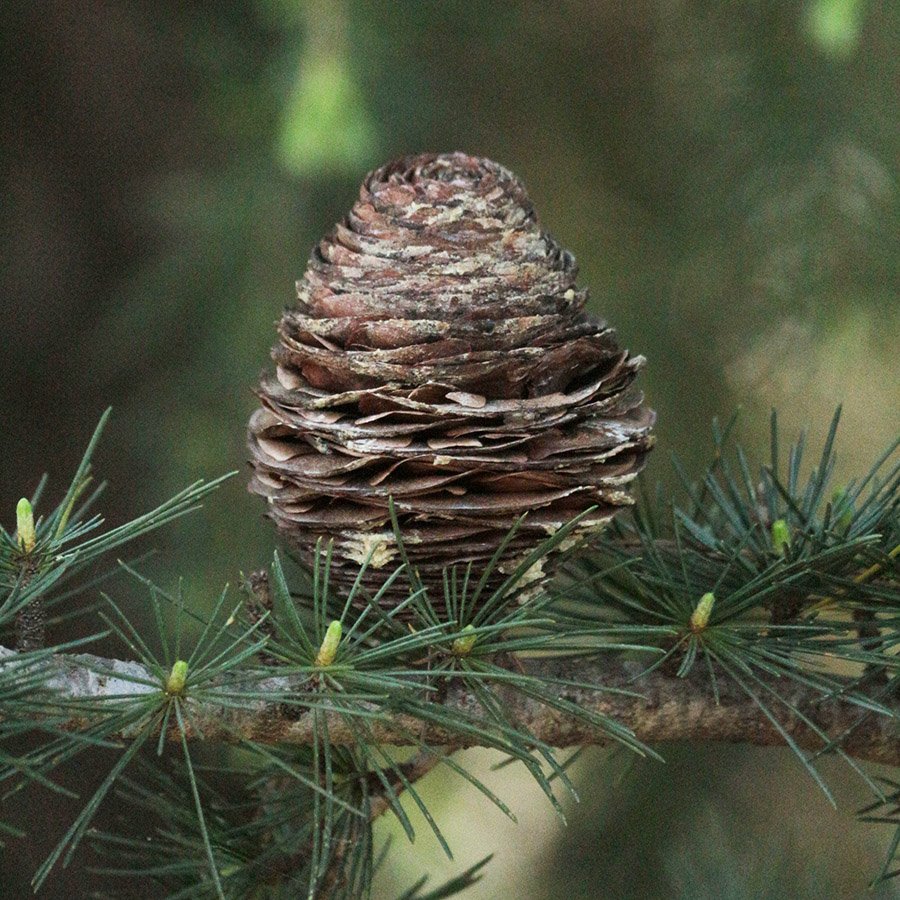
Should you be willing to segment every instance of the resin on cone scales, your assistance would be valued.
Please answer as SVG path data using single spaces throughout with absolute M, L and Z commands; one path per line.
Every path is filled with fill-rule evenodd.
M 284 313 L 273 353 L 277 374 L 263 379 L 258 393 L 263 406 L 251 418 L 252 491 L 268 499 L 270 515 L 289 542 L 309 560 L 319 538 L 333 541 L 332 585 L 338 592 L 350 589 L 365 558 L 371 559 L 362 584 L 373 592 L 401 562 L 390 521 L 389 500 L 393 500 L 409 560 L 438 606 L 443 596 L 443 568 L 471 564 L 475 582 L 519 516 L 528 513 L 492 576 L 488 589 L 501 583 L 529 551 L 579 514 L 591 508 L 566 544 L 602 527 L 620 507 L 631 503 L 627 488 L 645 463 L 654 417 L 632 384 L 643 360 L 618 347 L 613 330 L 584 313 L 587 291 L 577 288 L 575 259 L 542 230 L 523 185 L 512 173 L 490 160 L 455 153 L 401 158 L 369 174 L 349 215 L 315 248 L 298 289 L 298 304 Z M 409 580 L 401 575 L 384 601 L 393 605 L 409 593 Z M 545 564 L 527 575 L 533 585 L 548 575 Z

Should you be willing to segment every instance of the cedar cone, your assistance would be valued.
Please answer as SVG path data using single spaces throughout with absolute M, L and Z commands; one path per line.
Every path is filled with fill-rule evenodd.
M 584 314 L 588 291 L 577 288 L 575 259 L 540 228 L 524 186 L 512 173 L 490 160 L 454 153 L 401 158 L 367 175 L 351 213 L 314 249 L 298 291 L 299 304 L 283 313 L 274 354 L 276 377 L 264 376 L 258 394 L 263 406 L 250 418 L 251 491 L 268 499 L 269 515 L 304 560 L 310 560 L 318 538 L 334 539 L 331 585 L 346 592 L 354 582 L 362 562 L 372 554 L 363 584 L 374 591 L 400 561 L 390 519 L 389 498 L 393 499 L 406 551 L 436 605 L 442 605 L 444 567 L 473 563 L 473 585 L 519 516 L 528 513 L 487 587 L 497 586 L 531 549 L 571 519 L 594 506 L 572 535 L 598 530 L 621 507 L 632 502 L 626 487 L 645 464 L 654 417 L 632 384 L 643 360 L 618 347 L 613 330 Z M 384 597 L 392 605 L 409 593 L 402 577 Z M 526 580 L 538 584 L 546 575 L 538 564 Z

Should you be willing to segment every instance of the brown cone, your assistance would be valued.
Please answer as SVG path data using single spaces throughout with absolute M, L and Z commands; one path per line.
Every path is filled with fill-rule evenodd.
M 331 584 L 349 590 L 365 557 L 372 554 L 364 583 L 373 590 L 400 562 L 390 523 L 389 500 L 392 496 L 408 555 L 438 606 L 443 596 L 443 567 L 472 562 L 476 579 L 519 516 L 529 513 L 491 581 L 498 584 L 527 552 L 575 516 L 596 506 L 579 524 L 578 535 L 598 529 L 631 500 L 626 487 L 641 469 L 650 446 L 654 416 L 632 384 L 643 359 L 618 348 L 613 330 L 583 313 L 588 291 L 576 289 L 576 261 L 540 228 L 523 184 L 508 171 L 490 160 L 455 153 L 401 158 L 367 175 L 350 215 L 315 248 L 298 290 L 298 306 L 284 312 L 273 354 L 278 374 L 263 379 L 258 393 L 263 405 L 250 419 L 251 491 L 269 499 L 269 514 L 293 546 L 308 560 L 319 537 L 335 540 Z M 409 592 L 401 578 L 386 601 L 395 603 Z M 546 574 L 538 566 L 529 579 L 538 584 Z

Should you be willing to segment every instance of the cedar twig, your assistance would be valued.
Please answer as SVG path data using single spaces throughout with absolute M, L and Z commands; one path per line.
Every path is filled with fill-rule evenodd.
M 596 714 L 612 718 L 633 731 L 647 745 L 675 741 L 748 743 L 763 746 L 786 744 L 784 736 L 751 698 L 727 678 L 719 678 L 717 698 L 700 666 L 687 677 L 677 678 L 658 669 L 645 675 L 643 664 L 618 658 L 519 658 L 524 671 L 535 678 L 562 680 L 595 687 L 567 687 L 565 699 Z M 191 714 L 187 730 L 188 739 L 230 743 L 240 740 L 310 746 L 316 733 L 313 713 L 286 706 L 281 701 L 286 694 L 300 692 L 292 676 L 264 675 L 250 680 L 246 674 L 225 676 L 218 686 L 229 698 L 222 704 L 185 699 Z M 799 683 L 777 682 L 778 692 L 788 704 L 807 715 L 832 740 L 841 739 L 841 747 L 848 755 L 890 765 L 900 765 L 900 731 L 895 717 L 872 715 L 861 720 L 861 708 L 837 696 L 824 698 L 820 692 Z M 156 689 L 145 683 L 154 679 L 141 663 L 65 653 L 48 659 L 47 688 L 79 706 L 66 725 L 79 730 L 93 717 L 106 714 L 98 701 L 105 697 L 137 696 Z M 603 743 L 607 738 L 582 719 L 572 719 L 509 686 L 498 684 L 493 687 L 512 720 L 547 745 L 565 747 Z M 372 740 L 381 744 L 408 745 L 411 730 L 430 746 L 443 746 L 448 752 L 475 744 L 472 738 L 423 724 L 407 715 L 387 712 L 371 721 Z M 817 752 L 823 741 L 797 716 L 786 710 L 780 724 L 798 745 Z M 461 682 L 451 682 L 442 701 L 447 709 L 476 716 L 477 701 Z M 336 745 L 355 745 L 356 737 L 341 713 L 321 714 L 326 715 L 330 741 Z M 15 652 L 0 647 L 0 665 Z M 235 702 L 242 690 L 251 695 L 244 704 Z M 52 709 L 55 723 L 64 706 Z M 269 693 L 273 701 L 259 699 Z

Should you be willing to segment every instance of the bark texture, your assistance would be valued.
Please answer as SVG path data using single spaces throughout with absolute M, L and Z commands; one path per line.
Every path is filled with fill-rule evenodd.
M 561 678 L 598 686 L 596 690 L 575 687 L 560 689 L 565 699 L 625 724 L 647 745 L 673 741 L 742 743 L 763 746 L 785 745 L 785 738 L 759 708 L 738 686 L 720 678 L 718 703 L 712 693 L 707 674 L 698 671 L 683 679 L 657 671 L 641 676 L 644 667 L 633 661 L 544 658 L 518 660 L 527 673 L 542 678 Z M 286 692 L 302 692 L 298 681 L 277 675 L 242 686 L 258 695 L 272 694 L 272 701 L 255 698 L 233 705 L 242 688 L 233 678 L 218 685 L 228 703 L 187 701 L 191 706 L 190 723 L 202 732 L 202 740 L 232 742 L 243 737 L 266 743 L 312 744 L 314 731 L 312 716 L 280 702 Z M 817 692 L 792 683 L 773 682 L 783 697 L 853 757 L 894 766 L 900 765 L 900 727 L 896 718 L 862 712 L 859 707 L 837 699 L 823 700 Z M 130 679 L 154 680 L 140 663 L 68 654 L 55 657 L 49 686 L 70 700 L 80 701 L 148 693 L 155 689 Z M 604 736 L 590 726 L 504 687 L 497 688 L 509 716 L 551 746 L 566 747 L 604 743 Z M 411 730 L 433 746 L 452 750 L 472 745 L 461 737 L 398 715 L 369 721 L 376 741 L 386 744 L 405 744 Z M 779 723 L 798 745 L 811 751 L 821 750 L 823 742 L 799 717 L 782 708 Z M 477 702 L 463 684 L 455 684 L 442 699 L 447 708 L 478 714 Z M 334 744 L 355 745 L 354 733 L 339 713 L 329 713 L 329 736 Z M 83 704 L 69 726 L 82 727 L 93 704 Z M 611 688 L 641 693 L 639 697 L 610 693 Z M 0 647 L 0 663 L 13 652 Z
M 592 506 L 574 538 L 601 527 L 630 498 L 626 487 L 644 465 L 654 418 L 632 383 L 643 361 L 619 347 L 611 327 L 584 314 L 587 291 L 577 288 L 575 259 L 542 230 L 522 183 L 506 169 L 488 160 L 456 153 L 403 158 L 369 174 L 348 217 L 316 247 L 298 289 L 298 304 L 283 314 L 273 355 L 278 369 L 259 386 L 262 407 L 250 421 L 251 490 L 268 499 L 270 516 L 302 555 L 309 558 L 319 537 L 334 540 L 333 584 L 345 590 L 354 582 L 362 560 L 370 558 L 369 585 L 374 588 L 400 559 L 390 524 L 389 499 L 393 499 L 412 564 L 439 603 L 443 568 L 454 563 L 481 571 L 519 516 L 528 512 L 526 523 L 506 549 L 490 588 L 501 581 L 538 542 Z M 399 582 L 386 603 L 406 598 L 408 587 Z M 548 574 L 538 567 L 527 576 L 537 584 Z

